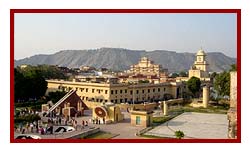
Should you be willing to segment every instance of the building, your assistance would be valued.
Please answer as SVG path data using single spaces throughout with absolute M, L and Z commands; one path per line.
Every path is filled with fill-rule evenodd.
M 180 82 L 168 82 L 156 84 L 148 83 L 131 84 L 121 83 L 114 83 L 110 82 L 98 83 L 85 82 L 54 80 L 47 80 L 48 84 L 48 91 L 63 90 L 65 91 L 76 90 L 77 93 L 83 101 L 103 102 L 122 103 L 138 103 L 146 101 L 150 102 L 154 101 L 163 100 L 170 94 L 173 98 L 177 98 L 183 96 L 181 95 L 183 88 L 183 84 Z
M 123 120 L 124 120 L 124 114 L 122 114 L 121 109 L 116 105 L 112 103 L 105 103 L 103 106 L 103 104 L 94 108 L 92 111 L 93 111 L 93 118 L 95 118 L 95 120 L 100 120 L 100 123 L 103 124 L 111 123 L 115 122 L 119 122 Z
M 84 114 L 84 110 L 87 110 L 88 108 L 85 104 L 76 93 L 76 91 L 74 90 L 70 90 L 69 92 L 56 103 L 50 107 L 49 108 L 49 104 L 43 104 L 42 107 L 42 112 L 46 112 L 51 114 L 52 113 L 60 115 L 62 115 L 65 117 L 70 117 L 81 116 Z
M 189 71 L 189 79 L 194 76 L 195 77 L 200 78 L 200 80 L 208 81 L 210 80 L 208 70 L 207 71 L 208 63 L 206 61 L 206 54 L 202 49 L 198 51 L 196 55 L 196 59 L 193 65 Z
M 160 72 L 162 71 L 162 66 L 158 64 L 154 64 L 154 62 L 150 60 L 146 57 L 142 57 L 139 62 L 138 64 L 132 65 L 131 64 L 130 71 L 131 73 L 135 75 L 139 74 L 148 75 L 155 75 L 160 76 Z
M 152 125 L 153 121 L 153 111 L 139 110 L 135 110 L 131 111 L 131 125 L 134 126 L 139 126 L 148 127 Z

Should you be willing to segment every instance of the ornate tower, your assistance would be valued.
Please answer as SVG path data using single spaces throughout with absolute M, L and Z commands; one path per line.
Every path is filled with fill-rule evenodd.
M 199 70 L 206 71 L 207 71 L 207 67 L 208 65 L 206 61 L 206 56 L 205 52 L 201 49 L 197 52 L 196 57 L 196 61 L 194 63 L 195 68 Z

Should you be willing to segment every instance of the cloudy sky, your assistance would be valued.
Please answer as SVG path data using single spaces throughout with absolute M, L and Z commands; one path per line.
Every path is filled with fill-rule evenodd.
M 108 47 L 125 48 L 135 50 L 145 50 L 149 51 L 156 50 L 169 50 L 179 52 L 197 52 L 201 47 L 207 52 L 223 52 L 226 56 L 236 57 L 236 32 L 237 27 L 236 22 L 236 14 L 178 14 L 142 14 L 91 14 L 87 13 L 77 14 L 23 14 L 15 14 L 15 59 L 19 59 L 35 55 L 36 54 L 52 54 L 61 50 L 93 49 L 103 47 Z

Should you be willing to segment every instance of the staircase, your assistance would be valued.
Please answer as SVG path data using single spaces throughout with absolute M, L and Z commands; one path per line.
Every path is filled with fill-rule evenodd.
M 72 94 L 76 91 L 74 90 L 70 90 L 69 92 L 56 103 L 48 110 L 48 113 L 52 112 L 56 107 L 57 107 L 66 99 Z

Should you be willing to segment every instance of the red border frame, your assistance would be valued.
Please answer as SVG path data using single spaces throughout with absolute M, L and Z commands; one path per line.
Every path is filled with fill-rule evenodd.
M 240 143 L 241 141 L 241 9 L 10 9 L 10 142 L 13 143 L 72 143 Z M 237 73 L 238 71 L 237 80 L 238 80 L 237 85 L 238 92 L 237 95 L 237 102 L 238 100 L 237 111 L 238 109 L 237 116 L 238 120 L 237 121 L 238 126 L 237 127 L 238 132 L 237 133 L 237 139 L 83 139 L 85 140 L 77 139 L 52 139 L 30 140 L 20 140 L 14 139 L 14 130 L 13 132 L 14 126 L 14 17 L 15 13 L 233 13 L 237 14 Z

